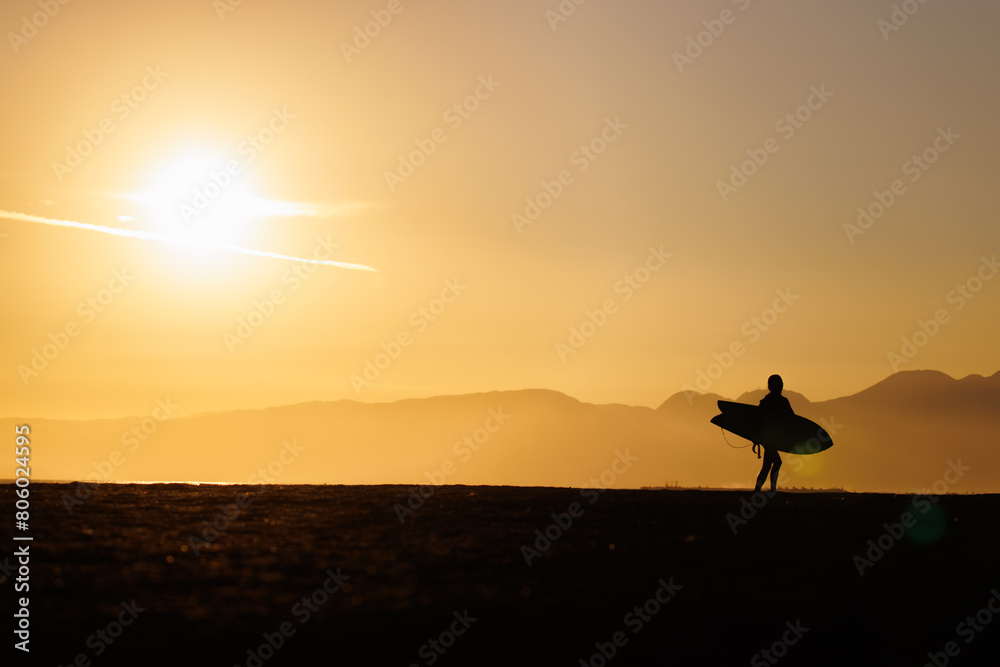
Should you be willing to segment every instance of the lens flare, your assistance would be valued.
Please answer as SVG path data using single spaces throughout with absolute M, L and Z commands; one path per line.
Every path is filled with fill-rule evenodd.
M 947 523 L 946 513 L 938 504 L 934 503 L 924 507 L 918 508 L 915 503 L 911 512 L 915 519 L 916 523 L 907 529 L 907 536 L 916 543 L 925 545 L 938 541 L 944 534 Z

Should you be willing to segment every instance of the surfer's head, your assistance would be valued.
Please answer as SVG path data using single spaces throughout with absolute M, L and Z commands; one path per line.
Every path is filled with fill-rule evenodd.
M 768 389 L 773 392 L 778 393 L 782 392 L 783 386 L 783 381 L 780 375 L 774 374 L 776 375 L 771 375 L 768 379 Z

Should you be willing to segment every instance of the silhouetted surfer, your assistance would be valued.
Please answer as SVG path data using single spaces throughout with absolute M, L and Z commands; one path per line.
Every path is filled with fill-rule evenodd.
M 786 397 L 782 396 L 783 382 L 779 375 L 773 375 L 768 378 L 768 388 L 770 392 L 759 402 L 757 432 L 764 428 L 776 417 L 783 415 L 794 414 L 790 404 Z M 782 461 L 777 450 L 764 446 L 763 464 L 756 481 L 755 492 L 760 490 L 770 470 L 770 476 L 771 492 L 776 491 L 777 478 Z M 760 459 L 761 442 L 756 442 L 753 449 Z

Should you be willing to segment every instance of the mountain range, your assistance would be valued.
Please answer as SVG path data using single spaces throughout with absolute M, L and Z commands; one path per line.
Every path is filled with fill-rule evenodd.
M 709 424 L 721 395 L 677 392 L 657 408 L 585 403 L 561 393 L 540 388 L 403 400 L 372 404 L 344 400 L 174 417 L 167 400 L 146 416 L 102 420 L 3 419 L 3 428 L 12 433 L 14 424 L 28 423 L 32 431 L 32 480 L 150 481 L 428 485 L 445 484 L 638 488 L 642 486 L 751 487 L 760 466 L 747 441 Z M 822 424 L 834 439 L 832 449 L 806 458 L 784 454 L 781 488 L 833 488 L 869 492 L 999 492 L 1000 373 L 956 379 L 938 371 L 901 371 L 854 395 L 814 403 L 794 392 L 785 392 L 795 412 Z M 757 403 L 765 392 L 758 389 L 735 398 L 738 402 Z

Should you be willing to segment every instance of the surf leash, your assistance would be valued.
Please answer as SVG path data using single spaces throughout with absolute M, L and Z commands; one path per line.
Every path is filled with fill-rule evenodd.
M 745 448 L 751 445 L 735 446 L 728 442 L 728 439 L 725 434 L 725 429 L 720 428 L 721 432 L 722 431 L 726 444 L 733 448 Z M 754 445 L 754 450 L 757 454 L 760 459 L 759 445 Z

